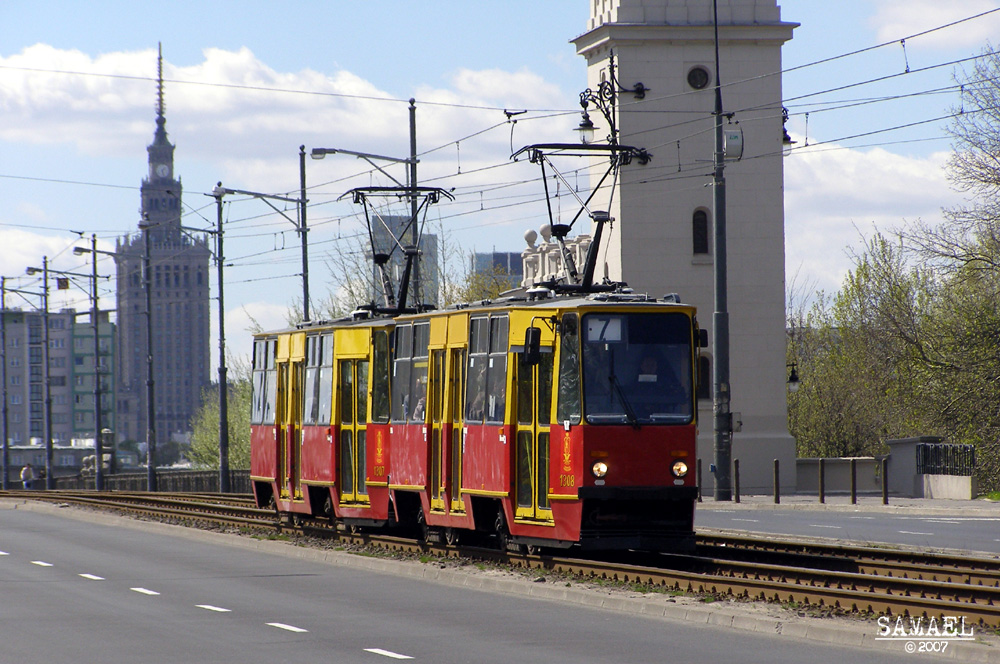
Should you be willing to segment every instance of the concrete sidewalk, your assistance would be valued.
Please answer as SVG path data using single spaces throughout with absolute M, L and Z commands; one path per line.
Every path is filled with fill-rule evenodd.
M 738 503 L 734 501 L 718 502 L 710 495 L 705 495 L 702 502 L 697 504 L 696 510 L 800 510 L 858 512 L 874 512 L 977 516 L 991 516 L 1000 517 L 1000 502 L 982 498 L 974 500 L 957 500 L 912 498 L 889 496 L 888 505 L 884 505 L 881 495 L 858 495 L 856 504 L 852 504 L 849 495 L 844 494 L 826 495 L 824 503 L 820 503 L 817 494 L 781 494 L 779 504 L 775 504 L 773 495 L 742 495 Z

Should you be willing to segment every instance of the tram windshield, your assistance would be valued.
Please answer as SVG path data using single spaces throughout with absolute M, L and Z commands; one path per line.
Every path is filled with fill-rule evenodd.
M 612 314 L 589 314 L 583 317 L 581 328 L 584 411 L 587 421 L 593 424 L 674 424 L 691 422 L 693 416 L 692 377 L 692 329 L 690 319 L 681 313 L 616 313 Z

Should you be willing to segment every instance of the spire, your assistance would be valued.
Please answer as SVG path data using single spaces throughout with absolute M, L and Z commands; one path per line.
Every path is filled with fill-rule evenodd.
M 165 126 L 166 121 L 165 112 L 162 47 L 162 43 L 158 43 L 158 59 L 157 66 L 158 72 L 157 85 L 156 130 L 154 144 L 164 144 L 168 142 Z

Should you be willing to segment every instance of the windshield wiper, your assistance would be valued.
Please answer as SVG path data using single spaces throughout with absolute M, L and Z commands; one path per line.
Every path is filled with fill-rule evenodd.
M 615 374 L 611 372 L 609 379 L 625 411 L 627 421 L 633 428 L 638 429 L 640 428 L 638 420 L 632 407 L 626 396 L 622 387 Z

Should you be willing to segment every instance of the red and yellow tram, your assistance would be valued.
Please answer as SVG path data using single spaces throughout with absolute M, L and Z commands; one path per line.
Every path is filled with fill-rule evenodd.
M 700 336 L 693 307 L 619 291 L 562 296 L 545 291 L 447 310 L 311 324 L 254 337 L 251 477 L 257 503 L 296 517 L 329 518 L 350 527 L 420 527 L 427 538 L 451 540 L 474 533 L 491 537 L 504 546 L 673 549 L 691 545 L 697 488 L 694 473 L 697 415 L 695 396 Z

